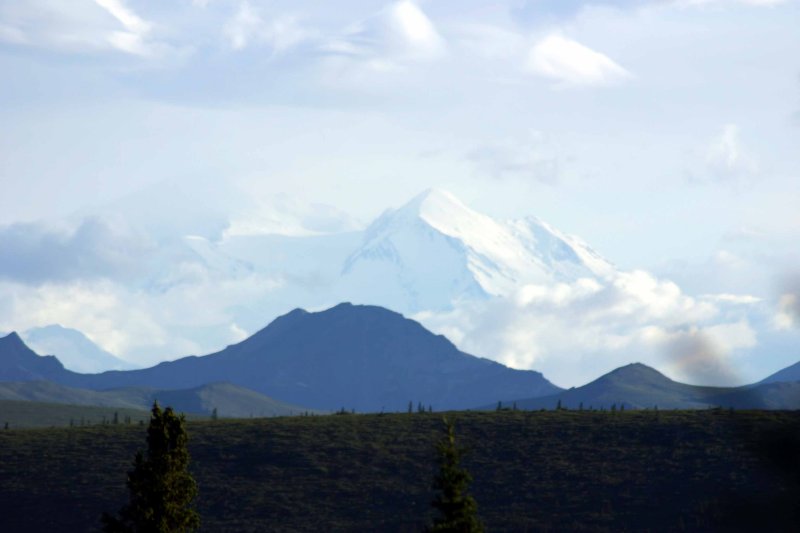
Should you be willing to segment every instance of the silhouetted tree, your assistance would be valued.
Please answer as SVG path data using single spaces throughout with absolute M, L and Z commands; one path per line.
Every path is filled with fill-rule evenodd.
M 217 420 L 218 418 L 218 412 L 217 407 L 214 407 L 211 414 L 211 419 L 213 420 Z
M 558 399 L 557 403 L 556 410 L 561 410 L 562 408 L 562 404 L 561 399 Z
M 199 516 L 192 504 L 197 494 L 196 482 L 188 471 L 189 456 L 184 415 L 177 416 L 170 406 L 163 410 L 154 402 L 147 434 L 147 452 L 136 452 L 132 471 L 128 471 L 127 484 L 130 494 L 129 503 L 120 510 L 118 519 L 104 512 L 103 518 L 105 532 L 148 533 L 184 532 L 196 530 L 200 523 Z
M 439 468 L 438 474 L 434 477 L 433 488 L 438 492 L 431 504 L 439 513 L 428 530 L 432 532 L 473 533 L 483 531 L 483 526 L 477 515 L 477 505 L 473 497 L 466 493 L 472 478 L 468 471 L 461 466 L 460 462 L 465 451 L 456 444 L 454 424 L 446 418 L 444 419 L 446 434 L 436 446 Z

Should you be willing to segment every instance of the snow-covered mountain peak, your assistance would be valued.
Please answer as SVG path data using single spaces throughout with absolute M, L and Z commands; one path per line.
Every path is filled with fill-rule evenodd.
M 508 294 L 526 284 L 578 279 L 582 277 L 604 277 L 613 273 L 613 267 L 577 238 L 566 235 L 534 217 L 513 221 L 501 221 L 471 209 L 449 192 L 432 188 L 417 196 L 400 208 L 387 211 L 367 229 L 362 246 L 348 258 L 342 273 L 348 276 L 375 279 L 370 286 L 396 284 L 392 294 L 410 296 L 405 303 L 390 301 L 396 308 L 413 311 L 419 308 L 437 308 L 450 305 L 455 298 Z M 431 303 L 433 293 L 438 304 Z
M 475 212 L 465 205 L 453 194 L 443 189 L 434 188 L 430 188 L 417 195 L 396 211 L 412 215 L 420 216 L 440 214 L 444 212 L 455 214 L 460 212 L 474 214 Z
M 519 238 L 526 246 L 535 248 L 538 256 L 547 264 L 550 269 L 561 272 L 561 277 L 573 278 L 588 274 L 602 278 L 607 278 L 616 274 L 616 267 L 610 262 L 601 256 L 584 241 L 577 236 L 566 234 L 547 223 L 534 216 L 529 216 L 522 219 L 509 221 L 508 224 Z

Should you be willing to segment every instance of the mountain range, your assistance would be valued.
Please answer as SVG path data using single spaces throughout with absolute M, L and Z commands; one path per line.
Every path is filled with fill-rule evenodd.
M 402 410 L 410 402 L 433 406 L 437 409 L 464 409 L 510 395 L 519 397 L 553 393 L 560 390 L 536 371 L 511 369 L 495 362 L 461 352 L 443 336 L 433 334 L 414 321 L 381 307 L 341 304 L 325 311 L 313 313 L 298 309 L 280 317 L 248 339 L 216 353 L 201 357 L 189 356 L 142 370 L 110 371 L 99 374 L 79 374 L 65 369 L 55 357 L 39 357 L 14 333 L 0 340 L 0 379 L 7 381 L 43 380 L 83 389 L 101 390 L 143 386 L 158 389 L 187 389 L 221 381 L 244 387 L 287 403 L 320 410 L 355 409 L 359 411 Z
M 85 374 L 68 371 L 54 356 L 38 356 L 14 333 L 0 339 L 0 381 L 13 382 L 0 385 L 0 399 L 60 402 L 142 408 L 155 399 L 171 402 L 188 412 L 207 413 L 216 406 L 225 416 L 298 413 L 309 408 L 321 411 L 352 409 L 364 412 L 405 410 L 410 403 L 445 409 L 493 408 L 499 399 L 523 409 L 580 408 L 609 408 L 613 405 L 629 408 L 696 408 L 721 407 L 783 409 L 800 409 L 800 381 L 793 379 L 794 366 L 777 373 L 759 383 L 743 387 L 702 387 L 675 382 L 654 369 L 638 363 L 619 368 L 581 387 L 562 390 L 534 371 L 511 369 L 493 361 L 463 353 L 442 335 L 435 335 L 416 322 L 384 308 L 345 303 L 318 313 L 297 309 L 277 319 L 246 340 L 206 356 L 189 356 L 146 369 Z
M 53 229 L 45 224 L 15 229 L 11 265 L 0 261 L 0 275 L 25 281 L 8 295 L 16 311 L 0 318 L 4 328 L 19 324 L 21 337 L 38 352 L 56 355 L 66 368 L 83 374 L 126 369 L 124 359 L 145 367 L 189 353 L 212 353 L 258 332 L 266 322 L 295 308 L 324 309 L 343 301 L 386 307 L 413 318 L 432 331 L 445 334 L 462 349 L 519 368 L 535 368 L 560 384 L 577 385 L 630 360 L 640 360 L 691 382 L 724 383 L 731 374 L 711 371 L 696 357 L 679 364 L 681 343 L 701 339 L 727 359 L 748 357 L 739 370 L 749 381 L 761 376 L 760 368 L 785 366 L 798 337 L 794 331 L 765 330 L 774 313 L 765 297 L 731 294 L 685 294 L 678 285 L 642 270 L 621 270 L 582 241 L 531 215 L 505 221 L 476 211 L 445 190 L 431 189 L 363 224 L 334 208 L 295 201 L 285 195 L 229 197 L 221 190 L 212 205 L 206 205 L 187 192 L 186 205 L 171 209 L 163 197 L 165 184 L 107 208 L 81 213 Z M 35 300 L 28 286 L 53 278 L 44 300 Z M 80 306 L 62 306 L 60 302 L 79 296 Z

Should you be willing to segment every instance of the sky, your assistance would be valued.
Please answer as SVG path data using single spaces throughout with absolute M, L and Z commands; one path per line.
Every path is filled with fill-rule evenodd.
M 131 289 L 142 265 L 128 259 L 153 247 L 152 235 L 86 218 L 136 204 L 135 223 L 153 226 L 183 211 L 224 232 L 226 217 L 244 210 L 241 190 L 249 200 L 282 192 L 301 203 L 330 205 L 352 217 L 344 226 L 358 228 L 429 187 L 445 188 L 476 210 L 500 219 L 534 215 L 585 241 L 624 271 L 640 270 L 675 283 L 687 295 L 721 294 L 760 303 L 759 319 L 749 318 L 739 348 L 763 347 L 766 359 L 741 361 L 747 379 L 800 359 L 794 337 L 779 337 L 800 327 L 800 2 L 790 0 L 516 1 L 352 1 L 330 2 L 230 0 L 151 2 L 127 0 L 0 1 L 0 241 L 0 330 L 23 329 L 55 322 L 76 327 L 110 352 L 147 363 L 146 350 L 165 358 L 212 347 L 195 330 L 203 323 L 223 323 L 210 316 L 186 326 L 180 343 L 153 320 L 154 308 L 166 305 L 142 288 Z M 201 293 L 173 301 L 175 308 L 202 301 Z M 559 384 L 580 380 L 585 375 L 562 371 Z M 143 337 L 155 344 L 136 348 L 131 339 Z M 33 248 L 34 241 L 48 253 L 12 253 Z M 115 291 L 118 285 L 127 287 L 124 299 Z M 520 364 L 537 367 L 535 356 Z

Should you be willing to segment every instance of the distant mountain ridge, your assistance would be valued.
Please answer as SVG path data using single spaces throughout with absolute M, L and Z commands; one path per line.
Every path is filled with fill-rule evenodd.
M 102 349 L 85 336 L 82 332 L 56 324 L 52 324 L 47 326 L 34 328 L 25 331 L 22 335 L 27 345 L 38 353 L 55 355 L 66 368 L 80 373 L 95 373 L 110 370 L 125 370 L 139 367 L 123 360 Z
M 718 407 L 773 409 L 800 409 L 800 381 L 767 381 L 792 374 L 797 364 L 767 378 L 764 382 L 742 387 L 704 387 L 675 382 L 654 369 L 639 363 L 623 366 L 583 386 L 566 390 L 559 389 L 537 372 L 514 370 L 495 362 L 462 353 L 443 336 L 430 333 L 418 323 L 384 308 L 344 303 L 319 313 L 297 309 L 282 316 L 249 338 L 209 356 L 190 356 L 141 370 L 80 374 L 65 369 L 55 357 L 35 355 L 15 332 L 0 339 L 0 381 L 45 381 L 83 390 L 55 392 L 56 396 L 92 398 L 91 389 L 101 394 L 112 388 L 118 400 L 125 390 L 134 390 L 135 406 L 141 405 L 142 389 L 157 390 L 166 399 L 166 390 L 193 390 L 191 401 L 178 395 L 179 401 L 192 402 L 192 409 L 203 409 L 226 398 L 242 412 L 255 410 L 246 406 L 270 401 L 328 411 L 342 408 L 363 411 L 397 411 L 421 403 L 438 409 L 494 408 L 499 400 L 522 409 L 551 409 L 560 403 L 564 408 L 651 408 L 686 409 Z M 31 399 L 48 400 L 48 396 L 34 395 Z M 212 385 L 226 380 L 230 385 Z
M 726 407 L 760 409 L 800 409 L 800 382 L 758 384 L 739 387 L 715 387 L 690 385 L 673 381 L 656 370 L 640 363 L 634 363 L 616 369 L 583 386 L 562 391 L 552 395 L 534 398 L 510 400 L 503 403 L 507 406 L 515 404 L 520 409 L 552 409 L 559 405 L 571 409 L 611 409 L 612 407 L 634 409 L 699 409 L 715 407 Z M 488 405 L 482 408 L 492 408 Z
M 763 384 L 785 382 L 800 382 L 800 362 L 796 363 L 778 371 L 759 382 L 759 383 Z
M 41 380 L 56 381 L 70 374 L 55 356 L 39 356 L 29 348 L 16 332 L 12 332 L 0 339 L 0 381 L 28 381 Z
M 360 411 L 404 410 L 409 402 L 431 405 L 437 409 L 459 409 L 498 399 L 510 394 L 520 397 L 552 393 L 560 390 L 537 372 L 511 369 L 493 361 L 460 352 L 450 341 L 425 329 L 418 323 L 392 311 L 378 307 L 341 304 L 316 314 L 297 309 L 279 318 L 246 340 L 213 354 L 201 357 L 190 356 L 142 370 L 112 371 L 94 375 L 79 374 L 66 370 L 53 357 L 46 373 L 38 372 L 39 358 L 18 339 L 16 350 L 27 350 L 27 361 L 32 370 L 26 373 L 6 374 L 3 353 L 0 348 L 0 380 L 47 380 L 73 387 L 98 390 L 135 386 L 162 389 L 187 389 L 218 381 L 227 381 L 284 402 L 322 410 L 353 409 Z

